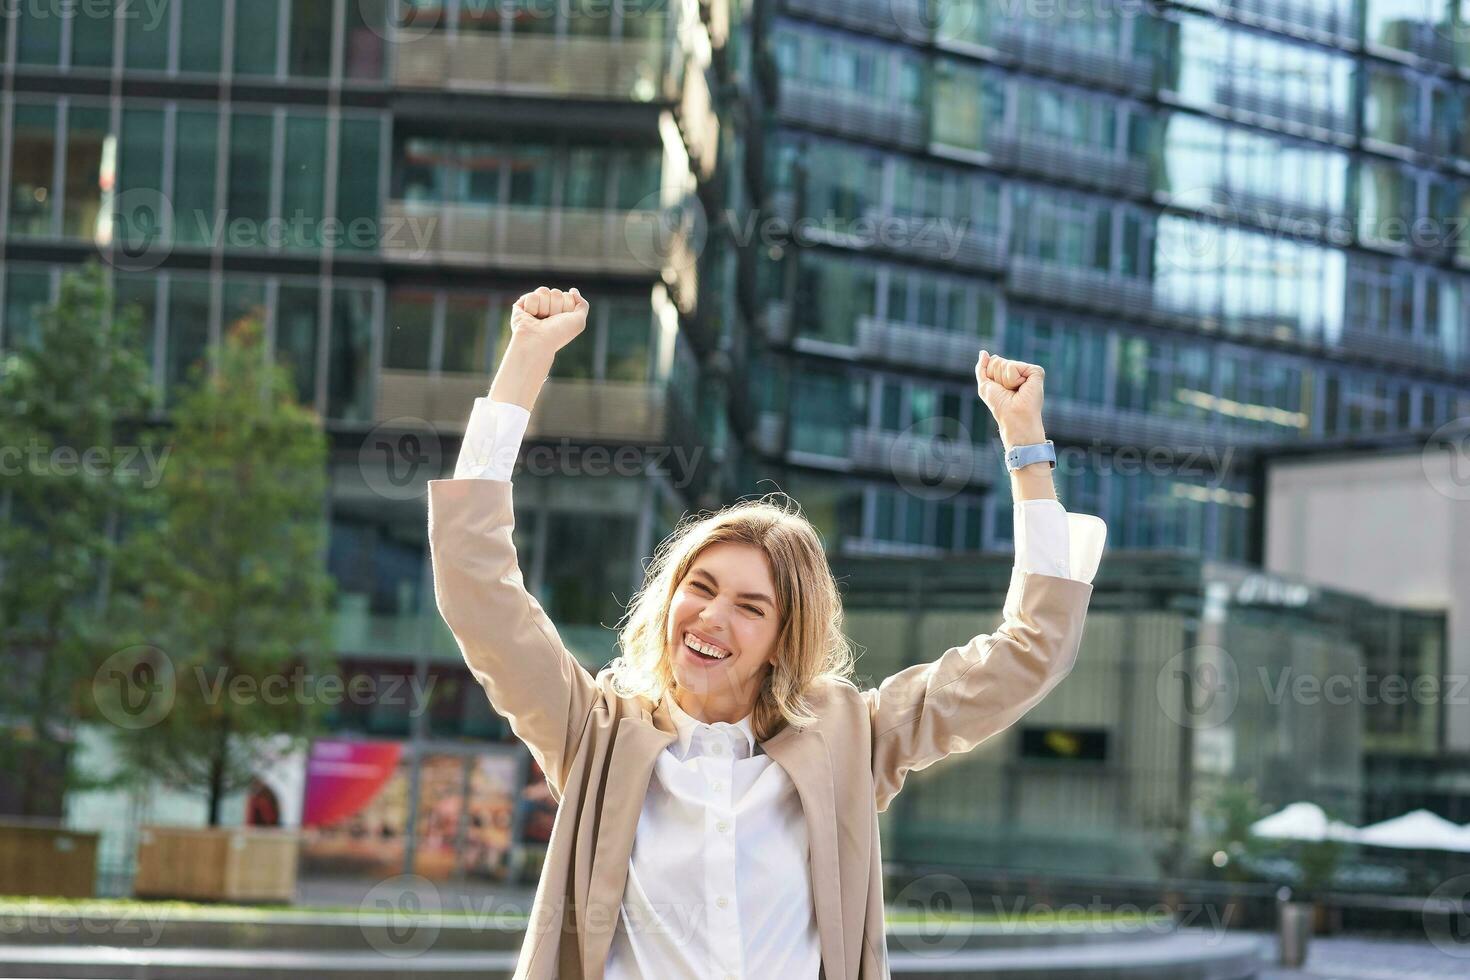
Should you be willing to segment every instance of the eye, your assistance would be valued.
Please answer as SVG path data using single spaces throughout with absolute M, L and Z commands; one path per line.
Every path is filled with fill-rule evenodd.
M 760 607 L 748 604 L 743 606 L 743 608 L 757 615 L 763 615 L 763 611 Z
M 691 587 L 699 589 L 710 595 L 714 595 L 713 590 L 708 587 L 708 586 L 701 582 L 691 582 Z

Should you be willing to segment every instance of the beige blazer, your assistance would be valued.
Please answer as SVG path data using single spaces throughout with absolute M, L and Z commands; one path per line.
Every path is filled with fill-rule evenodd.
M 638 820 L 657 756 L 677 737 L 667 705 L 615 695 L 607 668 L 593 677 L 568 651 L 537 601 L 525 590 L 512 539 L 513 517 L 511 483 L 488 479 L 430 480 L 428 522 L 437 605 L 476 680 L 540 764 L 559 807 L 515 976 L 531 978 L 601 978 L 618 919 Z M 788 726 L 760 745 L 796 785 L 807 823 L 814 905 L 824 976 L 830 980 L 888 977 L 878 816 L 900 790 L 907 773 L 974 746 L 1014 723 L 1069 673 L 1078 650 L 1092 586 L 1082 581 L 1016 571 L 999 628 L 887 678 L 875 689 L 832 683 L 810 694 L 819 722 L 802 731 Z

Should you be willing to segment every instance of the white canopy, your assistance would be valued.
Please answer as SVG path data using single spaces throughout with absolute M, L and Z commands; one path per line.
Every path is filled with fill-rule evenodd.
M 1427 849 L 1470 852 L 1470 829 L 1464 828 L 1427 810 L 1419 809 L 1358 830 L 1359 843 L 1394 848 Z
M 1261 837 L 1311 841 L 1334 840 L 1349 842 L 1357 840 L 1358 830 L 1340 821 L 1330 821 L 1319 805 L 1305 802 L 1298 802 L 1289 805 L 1277 813 L 1264 818 L 1252 825 L 1251 834 Z

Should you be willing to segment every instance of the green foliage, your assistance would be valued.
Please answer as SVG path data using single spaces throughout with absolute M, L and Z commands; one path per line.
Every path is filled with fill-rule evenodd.
M 259 320 L 245 319 L 230 328 L 222 344 L 211 351 L 218 368 L 212 377 L 203 363 L 192 367 L 188 388 L 174 411 L 168 462 L 156 495 L 157 511 L 129 566 L 128 594 L 134 596 L 137 636 L 162 650 L 172 665 L 175 683 L 172 706 L 155 725 L 118 734 L 129 779 L 160 779 L 173 787 L 207 796 L 211 825 L 218 823 L 221 798 L 248 785 L 254 768 L 282 748 L 268 737 L 286 732 L 298 743 L 317 729 L 325 708 L 313 694 L 314 683 L 333 671 L 328 612 L 332 582 L 325 569 L 327 443 L 318 415 L 298 404 L 287 371 L 265 356 Z
M 10 722 L 0 729 L 0 770 L 16 776 L 15 803 L 24 815 L 52 812 L 68 783 L 67 750 L 75 720 L 98 661 L 115 649 L 108 607 L 111 569 L 119 554 L 123 529 L 141 512 L 148 492 L 129 443 L 152 402 L 136 307 L 112 318 L 113 295 L 102 266 L 93 263 L 63 276 L 58 302 L 41 312 L 35 344 L 7 353 L 0 376 L 0 581 L 0 643 L 7 667 L 5 684 L 0 685 L 0 716 Z

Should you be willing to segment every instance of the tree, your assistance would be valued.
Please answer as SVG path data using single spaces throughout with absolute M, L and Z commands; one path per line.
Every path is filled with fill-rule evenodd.
M 119 551 L 121 530 L 144 508 L 147 481 L 126 441 L 145 417 L 151 401 L 148 363 L 140 353 L 140 318 L 135 307 L 112 316 L 113 295 L 103 268 L 94 262 L 63 275 L 58 303 L 40 312 L 36 341 L 9 353 L 0 372 L 0 604 L 0 644 L 7 668 L 0 694 L 0 769 L 16 776 L 14 790 L 3 803 L 28 816 L 56 815 L 63 790 L 77 781 L 69 777 L 68 750 L 84 691 L 99 658 L 111 649 L 110 573 Z
M 279 752 L 277 735 L 287 734 L 296 745 L 315 730 L 324 708 L 321 684 L 333 670 L 327 607 L 333 585 L 326 569 L 326 438 L 318 415 L 297 403 L 289 372 L 265 357 L 259 319 L 252 315 L 229 328 L 224 343 L 210 353 L 218 368 L 211 376 L 203 362 L 191 367 L 189 384 L 174 413 L 170 459 L 159 489 L 160 514 L 130 568 L 130 592 L 138 597 L 135 618 L 172 673 L 171 706 L 145 727 L 118 729 L 125 776 L 134 780 L 153 780 L 207 797 L 209 825 L 218 826 L 223 797 L 247 786 L 259 762 Z

